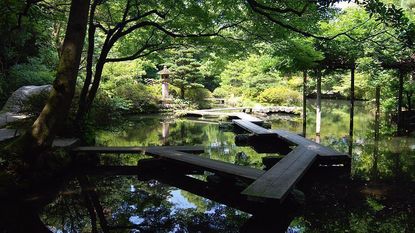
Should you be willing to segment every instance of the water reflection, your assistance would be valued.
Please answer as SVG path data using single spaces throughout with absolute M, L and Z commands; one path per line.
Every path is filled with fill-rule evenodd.
M 414 158 L 415 142 L 413 137 L 392 137 L 388 136 L 391 131 L 388 124 L 376 117 L 374 106 L 357 101 L 355 106 L 353 140 L 351 144 L 349 133 L 349 125 L 348 102 L 338 101 L 322 101 L 321 143 L 346 153 L 353 143 L 352 180 L 346 177 L 339 182 L 339 177 L 326 170 L 312 170 L 297 187 L 305 193 L 306 201 L 302 206 L 293 205 L 282 207 L 270 205 L 266 208 L 260 203 L 253 203 L 237 197 L 242 186 L 231 187 L 228 183 L 212 185 L 206 182 L 210 174 L 193 171 L 193 175 L 179 175 L 177 170 L 172 174 L 165 170 L 160 166 L 149 166 L 150 171 L 142 172 L 137 171 L 137 164 L 143 163 L 145 156 L 129 155 L 109 155 L 102 158 L 101 164 L 119 169 L 111 173 L 107 168 L 105 173 L 89 171 L 89 179 L 97 195 L 110 232 L 268 232 L 285 232 L 289 225 L 288 232 L 397 232 L 410 232 L 415 228 L 414 205 L 415 156 Z M 121 124 L 97 131 L 97 144 L 115 146 L 188 145 L 203 145 L 206 150 L 202 156 L 237 164 L 247 165 L 263 169 L 262 159 L 265 156 L 276 156 L 272 153 L 260 154 L 251 148 L 236 146 L 234 141 L 235 133 L 220 131 L 218 125 L 199 120 L 177 119 L 167 116 L 143 116 L 129 118 Z M 78 180 L 73 180 L 61 193 L 57 199 L 42 212 L 42 219 L 54 232 L 91 232 L 95 228 L 102 230 L 99 215 L 95 206 L 95 218 L 88 209 L 88 200 L 83 193 Z M 273 128 L 282 128 L 299 133 L 303 131 L 301 119 L 275 115 L 268 118 Z M 314 103 L 309 101 L 306 132 L 314 132 L 315 123 Z M 118 165 L 130 165 L 130 170 L 120 171 Z M 309 139 L 316 140 L 315 135 L 306 135 Z

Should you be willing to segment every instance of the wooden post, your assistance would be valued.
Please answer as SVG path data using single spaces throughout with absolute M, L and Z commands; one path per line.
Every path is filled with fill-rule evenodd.
M 168 145 L 169 128 L 169 122 L 162 122 L 162 138 L 164 147 L 166 145 Z
M 316 73 L 317 77 L 317 84 L 316 109 L 316 138 L 318 143 L 320 142 L 320 138 L 321 120 L 321 71 L 319 70 L 318 69 Z
M 374 180 L 378 180 L 377 179 L 379 175 L 378 163 L 379 153 L 379 136 L 380 116 L 380 87 L 378 84 L 376 87 L 376 100 L 375 125 L 375 144 L 373 150 L 373 162 L 371 171 L 371 175 Z
M 380 122 L 379 124 L 380 116 L 380 87 L 378 84 L 376 87 L 376 104 L 375 121 L 375 140 L 378 139 L 379 139 L 379 128 Z
M 403 90 L 404 72 L 400 69 L 398 70 L 399 82 L 398 98 L 397 121 L 397 135 L 400 136 L 402 135 L 403 131 L 403 120 L 402 115 L 403 97 Z
M 374 149 L 373 160 L 372 171 L 371 171 L 373 179 L 377 179 L 378 175 L 378 168 L 379 142 L 379 137 L 380 117 L 380 87 L 378 84 L 376 87 L 376 105 L 375 120 L 374 145 Z
M 303 127 L 303 137 L 306 137 L 306 122 L 307 118 L 306 109 L 307 100 L 306 99 L 307 81 L 307 71 L 303 71 L 303 109 L 302 113 Z
M 407 95 L 408 107 L 408 111 L 411 112 L 412 110 L 412 101 L 413 91 L 411 90 L 409 90 Z M 415 84 L 415 71 L 413 71 L 410 77 L 409 83 L 412 88 Z
M 354 84 L 355 78 L 355 64 L 353 63 L 351 67 L 351 75 L 350 94 L 350 116 L 349 135 L 349 155 L 352 156 L 353 142 L 353 137 L 354 119 L 354 110 L 355 92 L 355 82 Z

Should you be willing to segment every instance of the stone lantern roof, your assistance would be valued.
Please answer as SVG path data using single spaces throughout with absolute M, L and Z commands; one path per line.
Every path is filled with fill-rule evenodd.
M 169 75 L 171 73 L 165 64 L 162 70 L 158 72 L 158 74 L 163 75 Z

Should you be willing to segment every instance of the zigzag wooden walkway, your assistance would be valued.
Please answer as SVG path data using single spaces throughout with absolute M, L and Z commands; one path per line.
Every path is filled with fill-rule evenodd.
M 273 137 L 281 139 L 295 148 L 269 170 L 265 171 L 249 167 L 236 165 L 199 156 L 189 153 L 202 153 L 204 149 L 200 147 L 178 146 L 152 147 L 81 147 L 73 148 L 72 151 L 78 153 L 144 153 L 151 156 L 187 165 L 218 174 L 224 176 L 230 176 L 243 179 L 251 183 L 241 194 L 250 197 L 278 200 L 282 203 L 295 185 L 315 162 L 321 158 L 333 158 L 341 163 L 346 164 L 350 162 L 349 156 L 338 152 L 295 134 L 284 130 L 270 130 L 257 125 L 262 124 L 262 120 L 244 113 L 229 113 L 228 116 L 234 118 L 233 123 L 237 126 L 249 132 L 272 142 Z

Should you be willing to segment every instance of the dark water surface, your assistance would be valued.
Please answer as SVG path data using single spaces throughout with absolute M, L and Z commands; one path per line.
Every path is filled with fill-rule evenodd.
M 310 185 L 305 191 L 306 203 L 294 213 L 289 210 L 266 211 L 267 221 L 263 221 L 244 212 L 166 184 L 154 179 L 144 180 L 137 175 L 90 175 L 88 181 L 96 194 L 89 197 L 94 206 L 101 206 L 101 213 L 97 214 L 96 224 L 99 229 L 108 225 L 109 232 L 238 232 L 242 230 L 258 232 L 281 232 L 281 227 L 286 228 L 286 216 L 289 221 L 288 232 L 415 232 L 415 192 L 414 188 L 415 174 L 415 137 L 396 137 L 386 136 L 393 130 L 384 118 L 381 123 L 379 140 L 374 139 L 374 107 L 368 103 L 358 102 L 355 108 L 351 181 L 340 181 L 328 174 L 322 174 L 320 185 Z M 235 133 L 221 131 L 217 123 L 205 121 L 153 115 L 131 117 L 96 131 L 96 145 L 119 146 L 202 145 L 206 148 L 203 156 L 236 164 L 263 168 L 262 161 L 263 154 L 259 154 L 249 147 L 236 147 L 234 141 Z M 41 214 L 42 221 L 54 232 L 91 232 L 94 221 L 77 180 L 73 180 L 61 192 L 56 200 L 48 205 Z M 349 151 L 349 115 L 347 102 L 339 101 L 323 101 L 321 139 L 321 143 L 346 153 Z M 285 129 L 298 133 L 302 132 L 301 117 L 293 117 L 274 115 L 268 119 L 274 129 Z M 140 155 L 108 155 L 101 159 L 102 165 L 136 165 L 139 160 L 147 157 Z M 312 104 L 308 107 L 307 138 L 314 140 L 315 118 Z M 202 180 L 207 179 L 205 174 L 193 176 Z M 104 224 L 100 223 L 99 214 L 104 217 Z

